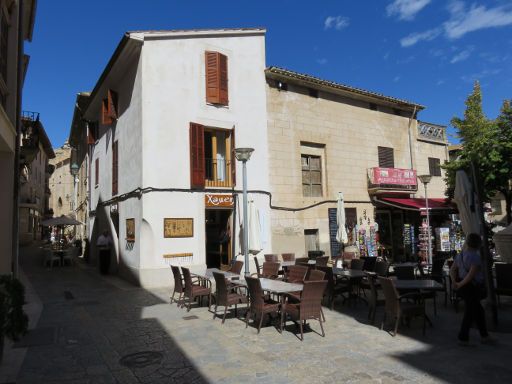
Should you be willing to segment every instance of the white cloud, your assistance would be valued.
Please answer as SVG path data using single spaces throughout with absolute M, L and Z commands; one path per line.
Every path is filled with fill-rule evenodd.
M 445 82 L 445 81 L 441 79 L 437 81 L 436 84 L 438 86 L 440 86 L 444 84 Z
M 395 0 L 390 4 L 386 8 L 388 16 L 392 16 L 396 15 L 401 20 L 406 20 L 408 21 L 413 20 L 416 15 L 420 11 L 432 1 L 430 0 Z
M 440 28 L 433 28 L 435 29 L 428 30 L 424 32 L 417 33 L 413 33 L 401 39 L 400 42 L 402 47 L 409 47 L 414 45 L 420 41 L 429 41 L 434 39 L 439 36 L 442 31 Z
M 320 58 L 316 60 L 317 63 L 321 65 L 323 65 L 327 63 L 329 61 L 325 58 Z
M 421 41 L 429 41 L 434 39 L 443 34 L 447 38 L 453 40 L 463 37 L 465 34 L 482 29 L 501 27 L 512 25 L 512 5 L 508 4 L 491 8 L 481 5 L 474 4 L 468 9 L 464 1 L 458 0 L 451 0 L 448 4 L 447 8 L 450 14 L 450 18 L 440 26 L 423 32 L 415 32 L 401 39 L 400 42 L 402 47 L 410 47 Z M 397 0 L 387 8 L 399 2 Z
M 472 47 L 468 47 L 468 48 L 458 53 L 451 59 L 450 63 L 453 64 L 463 61 L 469 58 L 474 48 Z
M 333 28 L 337 30 L 340 30 L 346 27 L 350 24 L 349 18 L 341 16 L 328 16 L 325 21 L 324 24 L 324 28 L 325 30 Z
M 501 69 L 486 69 L 482 71 L 481 72 L 468 75 L 461 76 L 461 79 L 466 82 L 470 83 L 474 83 L 475 81 L 479 81 L 487 77 L 496 75 L 500 73 L 501 73 Z
M 393 82 L 398 82 L 401 78 L 401 76 L 396 76 L 393 78 Z
M 457 0 L 451 1 L 448 8 L 451 14 L 451 19 L 444 23 L 445 34 L 448 39 L 458 39 L 468 33 L 482 29 L 507 26 L 512 24 L 512 6 L 508 5 L 492 8 L 488 8 L 474 4 L 467 10 L 464 2 Z

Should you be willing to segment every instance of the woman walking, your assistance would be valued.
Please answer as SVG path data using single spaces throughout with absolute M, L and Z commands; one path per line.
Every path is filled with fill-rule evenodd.
M 465 307 L 464 315 L 458 337 L 460 345 L 467 345 L 469 341 L 469 331 L 473 322 L 476 322 L 481 338 L 481 343 L 490 343 L 495 341 L 489 337 L 486 324 L 485 313 L 480 301 L 486 297 L 486 291 L 482 266 L 479 250 L 481 245 L 481 239 L 479 234 L 474 233 L 470 233 L 467 237 L 464 249 L 456 258 L 450 270 L 452 285 L 463 299 Z

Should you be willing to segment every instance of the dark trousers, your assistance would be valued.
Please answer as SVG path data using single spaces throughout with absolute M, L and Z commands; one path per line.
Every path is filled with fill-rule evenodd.
M 481 337 L 488 337 L 484 310 L 480 302 L 481 298 L 481 289 L 474 284 L 470 283 L 459 289 L 459 295 L 463 298 L 465 305 L 464 315 L 460 330 L 458 337 L 461 341 L 469 341 L 469 331 L 472 324 L 476 322 Z
M 100 273 L 103 274 L 108 274 L 110 266 L 110 249 L 100 249 L 99 252 L 99 259 Z

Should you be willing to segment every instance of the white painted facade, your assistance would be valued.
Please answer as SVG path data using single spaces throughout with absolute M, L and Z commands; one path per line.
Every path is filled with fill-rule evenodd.
M 252 147 L 256 150 L 248 164 L 248 189 L 269 191 L 267 139 L 264 30 L 219 30 L 211 31 L 139 32 L 127 34 L 100 80 L 91 96 L 91 101 L 83 117 L 91 121 L 99 120 L 101 102 L 109 88 L 118 92 L 119 113 L 118 120 L 111 126 L 100 126 L 100 134 L 90 153 L 90 209 L 94 211 L 89 224 L 89 237 L 91 241 L 91 261 L 96 254 L 94 245 L 98 235 L 105 227 L 110 230 L 115 241 L 115 258 L 121 275 L 143 286 L 169 285 L 171 281 L 169 263 L 188 265 L 198 272 L 206 267 L 205 254 L 205 208 L 204 197 L 208 189 L 191 191 L 189 128 L 191 122 L 214 128 L 235 129 L 235 147 Z M 205 86 L 205 51 L 216 51 L 228 56 L 229 107 L 206 104 Z M 112 198 L 112 141 L 118 141 L 119 195 L 141 188 L 177 188 L 183 191 L 150 192 L 118 202 L 119 233 L 110 213 L 111 206 L 100 205 Z M 194 226 L 193 237 L 181 238 L 164 238 L 163 229 L 164 218 L 193 218 Z M 264 254 L 272 249 L 268 229 L 270 212 L 267 195 L 258 195 L 253 198 L 262 218 Z M 128 218 L 135 218 L 135 242 L 128 242 L 125 223 Z M 238 163 L 235 190 L 242 191 L 242 166 Z M 192 258 L 165 259 L 164 254 L 192 253 Z M 233 222 L 238 240 L 241 209 L 239 205 Z M 99 181 L 95 183 L 95 160 L 99 158 Z M 239 240 L 234 255 L 240 252 Z

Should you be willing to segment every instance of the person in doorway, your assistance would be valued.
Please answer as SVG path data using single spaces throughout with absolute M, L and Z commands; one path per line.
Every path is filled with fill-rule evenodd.
M 108 230 L 104 230 L 102 234 L 99 236 L 96 244 L 98 248 L 99 252 L 99 258 L 100 274 L 108 274 L 110 266 L 110 258 L 112 242 L 110 235 Z
M 479 302 L 487 296 L 479 251 L 481 244 L 480 234 L 472 233 L 467 236 L 465 245 L 462 251 L 455 259 L 450 270 L 450 275 L 453 287 L 459 294 L 463 298 L 465 307 L 464 315 L 458 336 L 459 344 L 463 345 L 467 345 L 469 341 L 469 331 L 473 322 L 476 322 L 481 338 L 481 343 L 492 343 L 494 340 L 490 338 L 487 329 L 484 309 Z

